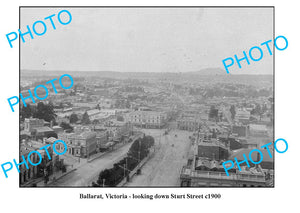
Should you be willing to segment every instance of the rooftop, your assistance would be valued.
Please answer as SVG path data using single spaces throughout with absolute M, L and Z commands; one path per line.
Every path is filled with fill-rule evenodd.
M 54 131 L 53 130 L 53 129 L 47 126 L 42 126 L 44 127 L 37 127 L 33 128 L 36 129 L 37 133 L 48 132 Z

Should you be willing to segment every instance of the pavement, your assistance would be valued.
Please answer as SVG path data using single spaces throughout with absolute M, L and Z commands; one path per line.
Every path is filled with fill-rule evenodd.
M 124 144 L 124 145 L 118 148 L 106 153 L 105 155 L 98 156 L 94 159 L 82 165 L 81 165 L 72 172 L 58 179 L 54 182 L 50 184 L 47 184 L 47 186 L 58 186 L 81 187 L 90 186 L 94 180 L 95 181 L 96 181 L 101 171 L 107 168 L 111 168 L 113 165 L 115 163 L 122 159 L 125 155 L 126 156 L 128 151 L 131 146 L 132 142 L 130 143 Z
M 183 166 L 186 165 L 189 151 L 191 146 L 191 142 L 188 137 L 192 134 L 191 132 L 176 130 L 171 130 L 168 135 L 163 135 L 166 129 L 139 129 L 147 135 L 153 136 L 155 140 L 155 151 L 153 155 L 142 168 L 142 174 L 134 176 L 129 182 L 124 185 L 125 187 L 136 186 L 180 186 L 180 172 Z M 43 179 L 37 180 L 37 186 L 81 187 L 91 186 L 93 181 L 97 181 L 100 172 L 105 169 L 113 167 L 113 164 L 117 162 L 127 155 L 128 150 L 131 146 L 132 142 L 125 144 L 121 144 L 113 150 L 105 153 L 100 153 L 93 156 L 88 160 L 84 159 L 80 159 L 80 162 L 75 160 L 73 166 L 67 166 L 67 173 L 58 172 L 50 176 L 50 180 L 45 186 Z
M 122 159 L 126 155 L 128 151 L 131 146 L 132 142 L 124 144 L 120 143 L 115 145 L 112 150 L 106 152 L 94 154 L 88 158 L 90 159 L 80 158 L 68 155 L 63 155 L 59 157 L 63 159 L 66 166 L 67 171 L 63 174 L 61 170 L 49 176 L 49 182 L 45 185 L 43 177 L 38 178 L 25 183 L 22 187 L 30 187 L 34 184 L 39 187 L 58 186 L 71 186 L 78 187 L 91 186 L 93 181 L 97 181 L 99 173 L 103 170 L 107 168 L 111 168 L 113 165 L 115 163 Z M 141 136 L 139 135 L 134 136 L 132 141 L 134 141 Z
M 76 170 L 76 168 L 72 166 L 67 166 L 67 170 L 64 174 L 61 170 L 49 176 L 49 180 L 47 184 L 44 183 L 44 178 L 42 177 L 35 179 L 29 181 L 22 185 L 21 187 L 31 187 L 35 184 L 38 187 L 45 187 L 56 181 L 58 179 L 63 177 Z

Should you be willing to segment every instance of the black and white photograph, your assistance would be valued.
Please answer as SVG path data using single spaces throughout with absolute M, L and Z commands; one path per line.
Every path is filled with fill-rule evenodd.
M 275 148 L 268 143 L 274 143 L 274 51 L 282 50 L 285 37 L 277 37 L 278 46 L 274 46 L 274 7 L 117 7 L 28 7 L 20 7 L 20 29 L 24 34 L 19 34 L 20 64 L 20 87 L 19 108 L 11 98 L 10 107 L 19 112 L 19 160 L 25 162 L 19 166 L 19 187 L 95 188 L 108 187 L 143 188 L 217 187 L 221 188 L 244 187 L 274 187 L 275 178 Z M 17 45 L 10 34 L 10 45 Z

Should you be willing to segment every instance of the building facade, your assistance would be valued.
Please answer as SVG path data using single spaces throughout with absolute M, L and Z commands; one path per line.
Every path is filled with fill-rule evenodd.
M 189 186 L 190 187 L 262 187 L 266 186 L 266 179 L 264 173 L 260 172 L 255 173 L 255 174 L 247 172 L 243 172 L 231 173 L 228 177 L 225 172 L 215 171 L 192 170 L 191 168 L 183 167 L 180 177 L 181 181 L 181 186 L 185 187 Z
M 134 125 L 139 126 L 143 128 L 162 128 L 166 123 L 167 118 L 167 114 L 165 112 L 149 111 L 133 111 L 127 115 L 127 122 L 129 122 Z
M 53 136 L 57 135 L 56 134 L 52 128 L 50 127 L 50 123 L 43 120 L 44 119 L 32 118 L 25 118 L 24 123 L 24 131 L 21 132 L 21 136 L 22 134 L 26 134 L 28 135 L 33 139 L 35 140 L 42 139 L 45 137 L 47 138 Z
M 52 174 L 54 165 L 53 164 L 53 159 L 57 159 L 53 156 L 53 150 L 51 146 L 50 145 L 47 149 L 51 159 L 48 158 L 48 155 L 44 149 L 40 150 L 40 148 L 45 146 L 45 144 L 37 142 L 23 142 L 20 146 L 20 156 L 19 158 L 22 163 L 23 160 L 22 156 L 25 156 L 24 157 L 28 166 L 28 170 L 25 164 L 21 164 L 19 167 L 20 173 L 19 175 L 20 179 L 20 185 L 23 185 L 32 180 L 43 176 Z M 36 166 L 31 165 L 31 164 L 28 159 L 28 155 L 31 151 L 35 151 L 39 152 L 42 157 L 42 160 L 40 164 Z M 39 162 L 40 160 L 38 154 L 34 153 L 33 152 L 30 156 L 30 161 L 35 164 Z
M 249 169 L 242 166 L 242 170 L 240 171 L 236 168 L 229 170 L 229 177 L 226 173 L 221 163 L 230 158 L 230 150 L 228 141 L 223 142 L 215 138 L 211 138 L 206 134 L 200 134 L 200 141 L 196 145 L 197 149 L 193 156 L 190 157 L 187 163 L 187 165 L 182 168 L 180 176 L 181 186 L 185 187 L 189 186 L 190 187 L 257 187 L 266 186 L 266 181 L 265 174 L 260 166 L 256 167 L 253 167 Z
M 201 125 L 201 123 L 199 119 L 197 119 L 190 117 L 182 117 L 177 120 L 177 128 L 181 130 L 195 131 L 198 130 Z
M 68 149 L 66 154 L 68 154 L 77 157 L 87 158 L 91 155 L 95 153 L 96 153 L 97 148 L 97 144 L 96 133 L 94 132 L 89 131 L 79 132 L 73 133 L 63 133 L 58 135 L 58 139 L 63 140 L 67 145 Z M 64 147 L 61 143 L 58 147 L 58 150 L 64 151 Z

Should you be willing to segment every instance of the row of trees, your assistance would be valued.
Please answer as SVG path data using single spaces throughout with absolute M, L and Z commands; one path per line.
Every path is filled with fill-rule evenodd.
M 53 105 L 50 101 L 48 104 L 42 103 L 44 102 L 39 102 L 36 107 L 29 104 L 27 104 L 27 107 L 22 106 L 21 108 L 20 117 L 21 115 L 21 119 L 23 122 L 25 118 L 29 118 L 32 117 L 36 118 L 43 119 L 48 122 L 55 121 L 56 114 L 55 114 Z
M 82 117 L 81 122 L 83 124 L 91 124 L 91 122 L 87 113 L 88 112 L 85 112 Z M 78 120 L 79 122 L 79 119 L 77 115 L 78 114 L 73 113 L 71 114 L 69 119 L 71 124 L 76 123 Z
M 56 115 L 54 111 L 54 107 L 52 103 L 50 102 L 47 104 L 43 102 L 39 102 L 36 107 L 29 104 L 27 104 L 27 107 L 22 106 L 21 109 L 20 113 L 21 121 L 24 121 L 26 117 L 27 118 L 33 117 L 34 118 L 42 119 L 48 122 L 53 122 L 53 125 L 57 125 L 56 119 Z M 59 125 L 65 130 L 70 130 L 72 132 L 73 128 L 70 124 L 73 124 L 80 120 L 79 119 L 77 114 L 74 113 L 69 116 L 70 123 L 63 122 Z M 91 122 L 87 113 L 88 112 L 85 112 L 82 117 L 81 122 L 83 124 L 90 124 L 93 122 Z M 98 123 L 96 121 L 92 123 Z
M 260 116 L 266 112 L 267 112 L 268 109 L 266 105 L 264 104 L 261 106 L 260 104 L 256 104 L 255 108 L 251 110 L 251 114 L 254 115 L 260 115 Z
M 74 128 L 70 125 L 71 124 L 73 124 L 80 120 L 79 119 L 76 113 L 72 113 L 69 118 L 70 123 L 62 122 L 60 125 L 62 128 L 68 132 L 74 131 L 73 130 Z M 83 124 L 90 124 L 91 122 L 87 113 L 88 112 L 85 112 L 82 117 L 81 122 Z M 93 122 L 95 125 L 97 120 L 93 120 L 96 122 Z
M 154 144 L 154 138 L 150 136 L 144 136 L 144 137 L 135 141 L 134 142 L 131 146 L 127 154 L 127 157 L 124 158 L 117 163 L 113 165 L 113 168 L 107 169 L 101 171 L 98 178 L 97 183 L 93 182 L 92 186 L 96 187 L 105 186 L 115 186 L 120 183 L 123 179 L 124 178 L 128 176 L 130 172 L 131 171 L 148 155 L 150 151 L 150 146 L 151 148 Z

